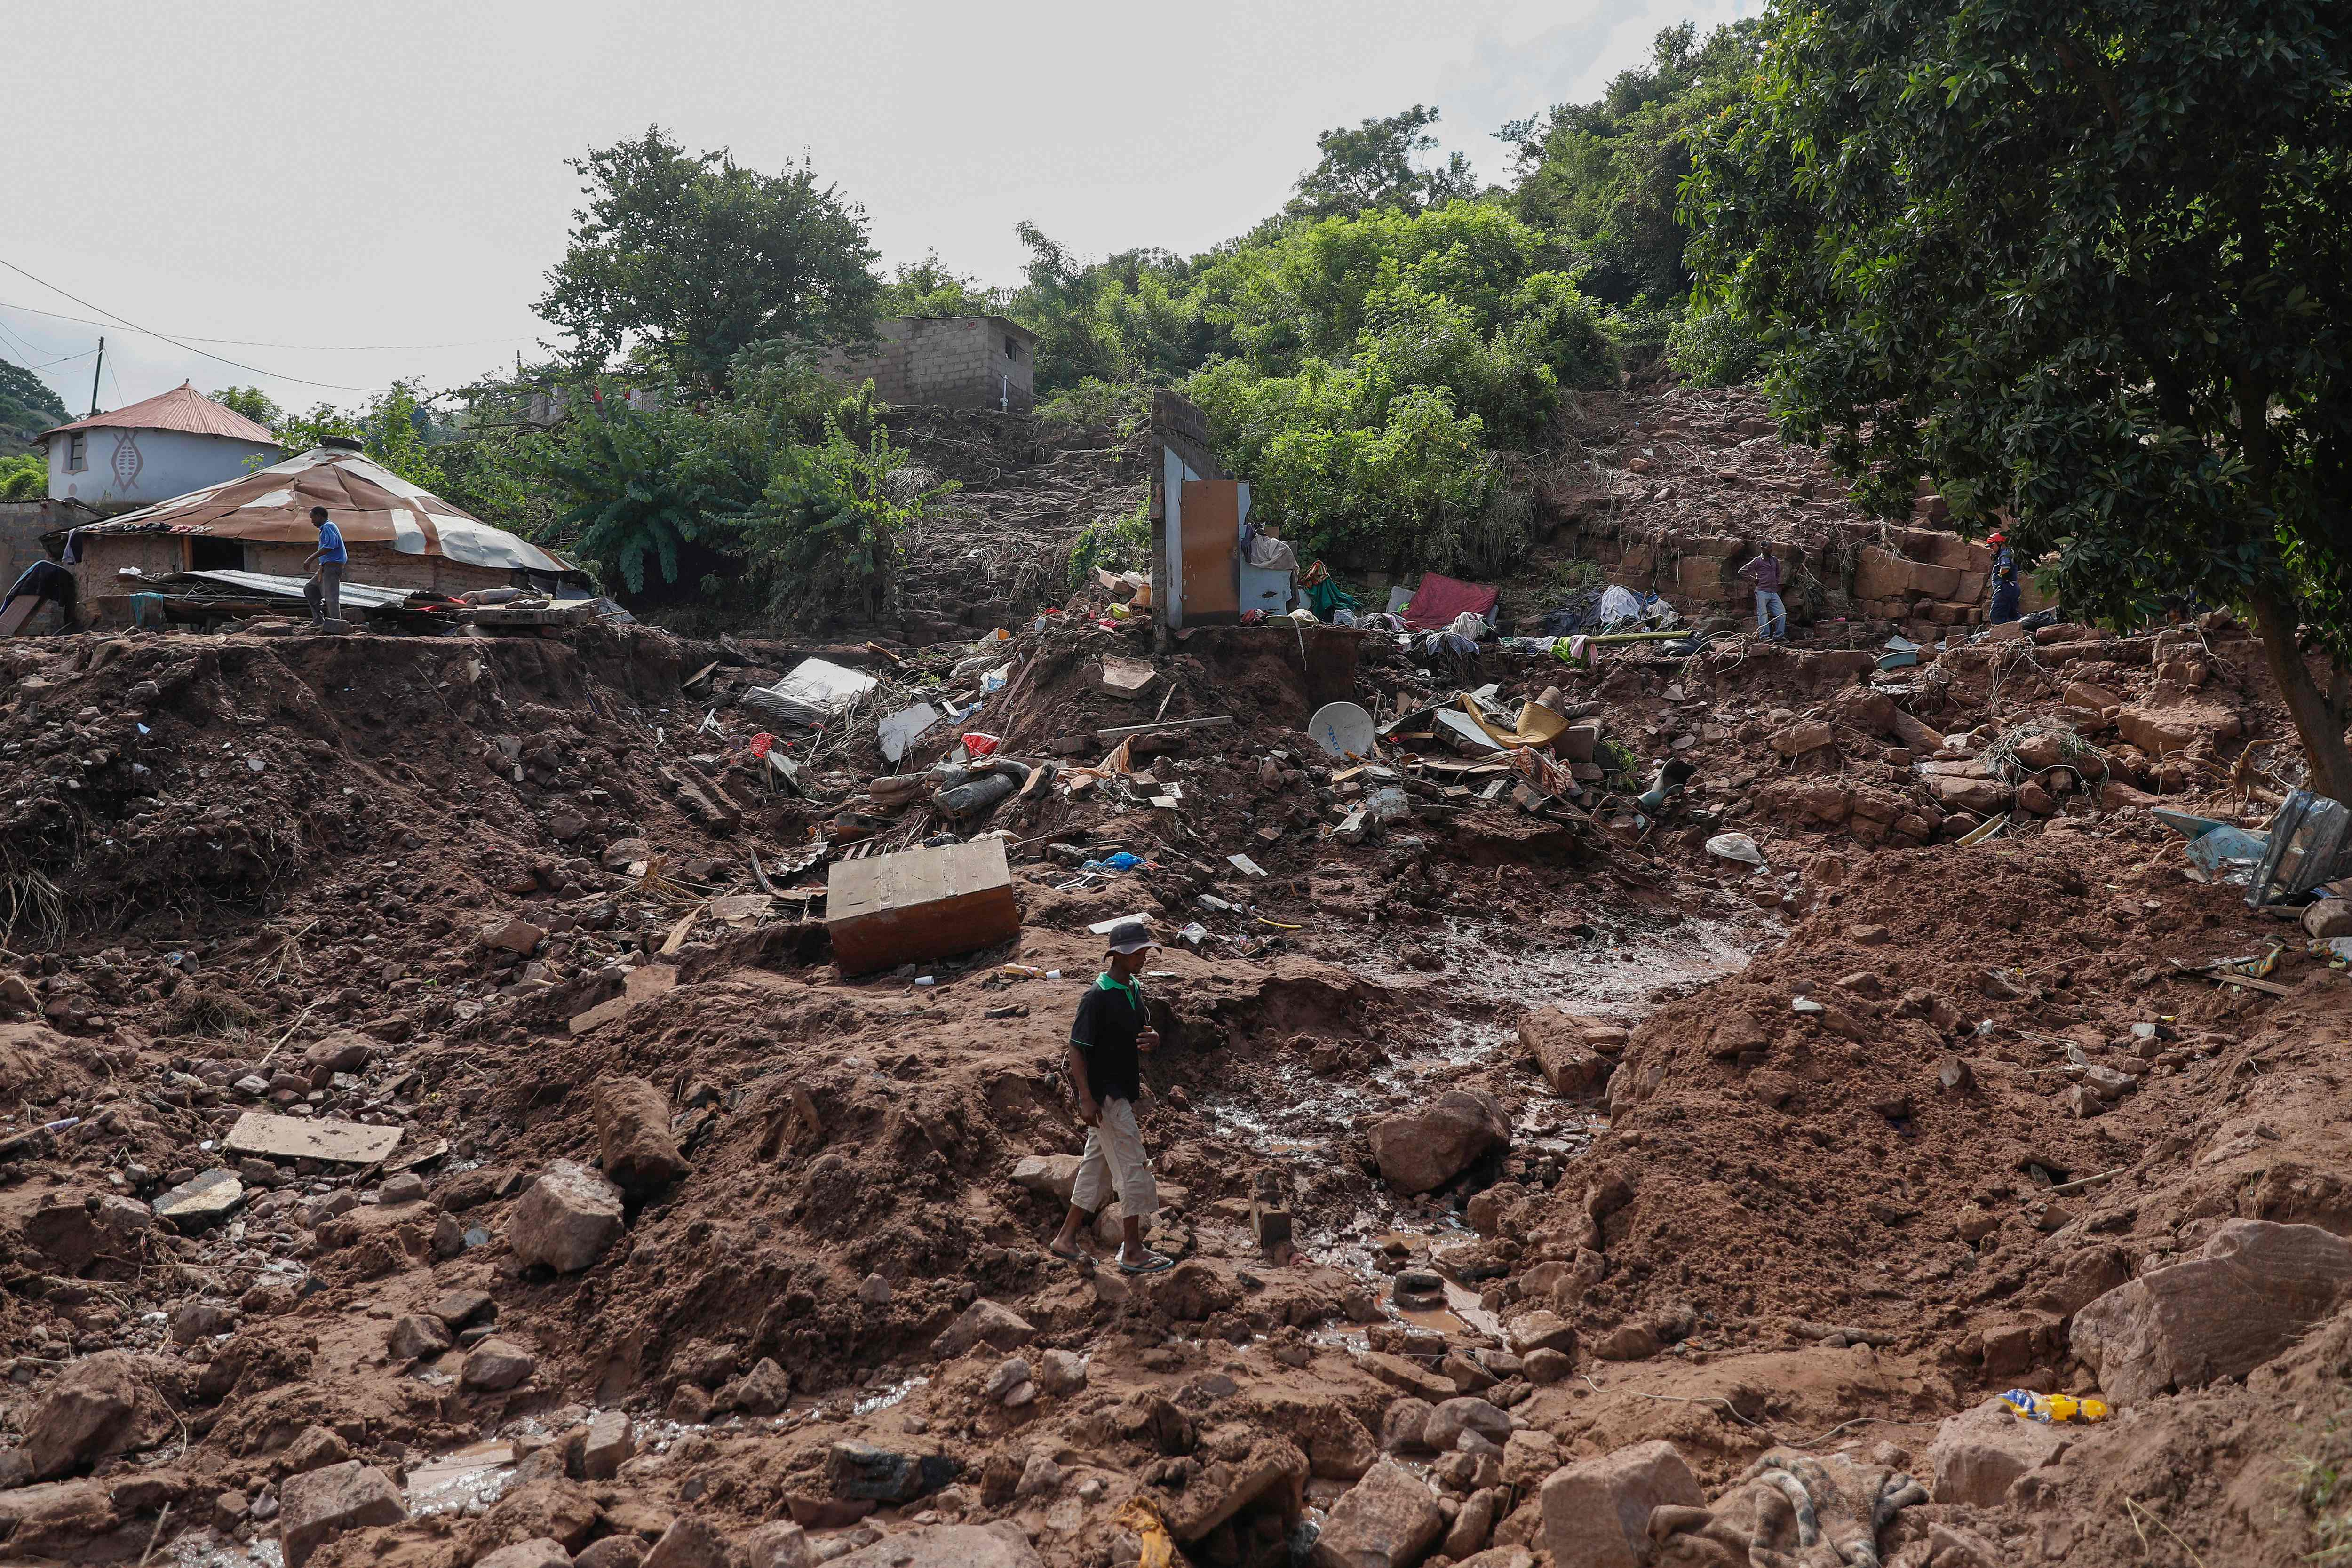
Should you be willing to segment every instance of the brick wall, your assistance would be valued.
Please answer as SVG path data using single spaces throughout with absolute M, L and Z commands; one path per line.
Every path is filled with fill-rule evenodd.
M 74 568 L 85 616 L 112 626 L 129 625 L 127 595 L 150 586 L 118 575 L 123 568 L 136 566 L 150 580 L 188 569 L 188 537 L 160 533 L 135 533 L 85 540 L 84 561 Z M 513 575 L 505 570 L 472 566 L 441 557 L 407 554 L 379 543 L 352 543 L 344 582 L 406 590 L 425 589 L 454 596 L 478 589 L 511 585 Z M 298 542 L 247 542 L 241 570 L 305 579 L 310 572 L 302 563 L 310 547 Z

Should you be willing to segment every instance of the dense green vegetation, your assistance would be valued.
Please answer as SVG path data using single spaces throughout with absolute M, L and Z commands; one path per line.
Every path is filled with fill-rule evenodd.
M 1981 520 L 1998 505 L 2025 552 L 2058 552 L 2054 577 L 2068 607 L 2138 623 L 2164 599 L 2242 605 L 2256 621 L 2322 790 L 2352 800 L 2352 763 L 2342 740 L 2352 700 L 2352 55 L 2342 8 L 2310 0 L 2113 0 L 2039 9 L 1925 0 L 1819 0 L 1784 19 L 1754 87 L 1725 112 L 1702 148 L 1689 207 L 1709 289 L 1765 346 L 1769 388 L 1795 436 L 1819 441 L 1883 512 L 1906 510 L 1915 477 L 1930 473 Z M 2324 690 L 2297 655 L 2298 641 L 2333 669 Z
M 72 416 L 53 391 L 33 373 L 7 360 L 0 360 L 0 456 L 20 456 L 33 437 L 44 430 L 70 421 Z

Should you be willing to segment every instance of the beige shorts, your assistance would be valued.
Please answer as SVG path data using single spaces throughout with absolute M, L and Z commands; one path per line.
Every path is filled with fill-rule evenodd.
M 1089 1215 L 1099 1213 L 1115 1193 L 1124 1214 L 1148 1225 L 1158 1210 L 1156 1185 L 1131 1104 L 1122 1098 L 1100 1101 L 1097 1125 L 1090 1130 L 1072 1189 L 1072 1205 Z

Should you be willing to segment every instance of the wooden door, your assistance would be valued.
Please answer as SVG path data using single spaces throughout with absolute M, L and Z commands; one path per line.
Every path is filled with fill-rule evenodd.
M 1236 621 L 1239 615 L 1240 504 L 1238 481 L 1227 479 L 1202 480 L 1188 479 L 1181 484 L 1180 521 L 1182 555 L 1181 613 L 1186 625 Z

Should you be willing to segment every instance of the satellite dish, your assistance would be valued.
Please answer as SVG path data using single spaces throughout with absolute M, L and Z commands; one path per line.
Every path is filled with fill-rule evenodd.
M 1322 707 L 1311 716 L 1307 728 L 1311 739 L 1334 758 L 1370 756 L 1374 749 L 1377 730 L 1370 715 L 1358 704 L 1341 700 Z

